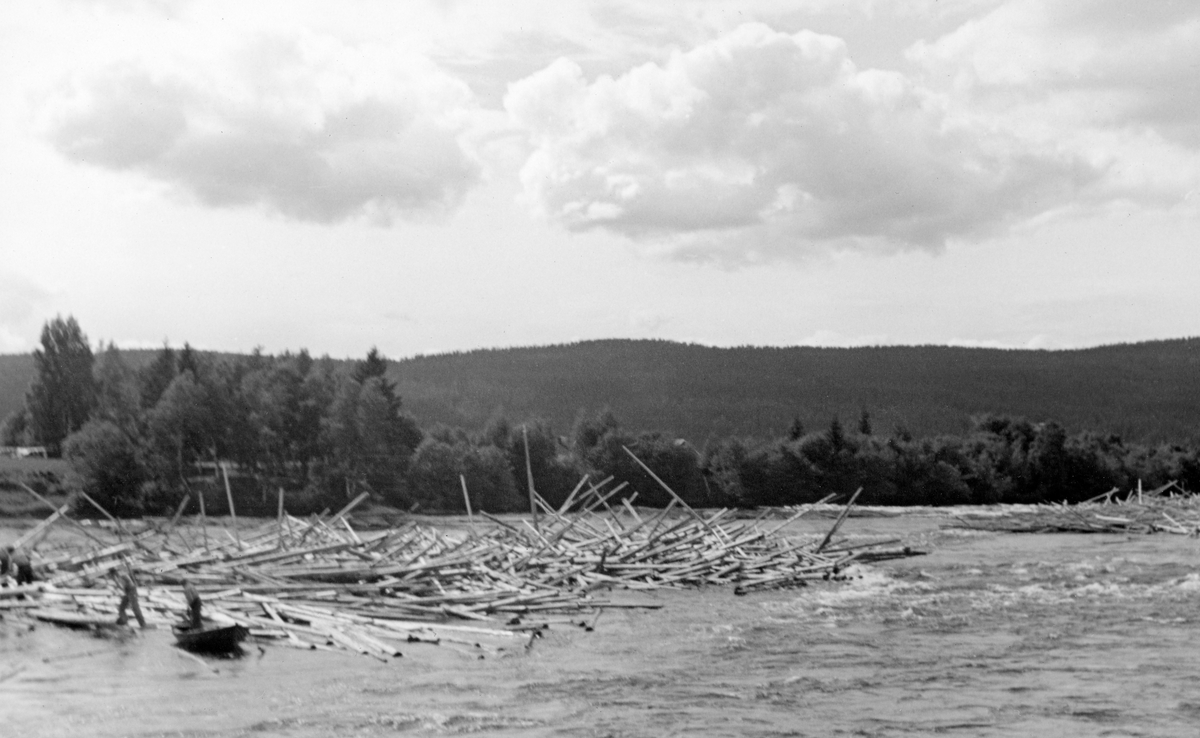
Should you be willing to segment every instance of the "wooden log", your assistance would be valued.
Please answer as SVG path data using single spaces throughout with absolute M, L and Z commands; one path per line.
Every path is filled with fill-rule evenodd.
M 637 457 L 628 447 L 622 446 L 626 453 L 645 471 L 665 490 L 678 502 L 681 507 L 692 515 L 708 528 L 707 522 L 681 498 L 654 472 Z
M 164 541 L 176 527 L 186 507 L 190 500 L 190 494 L 185 494 L 183 498 L 180 502 L 174 514 L 166 527 L 163 531 Z
M 277 524 L 280 547 L 285 547 L 285 542 L 283 537 L 284 525 L 285 491 L 281 485 L 278 489 L 277 518 Z
M 79 489 L 79 494 L 94 507 L 104 516 L 113 523 L 117 531 L 119 537 L 127 534 L 124 527 L 120 521 L 114 517 L 99 503 L 84 491 Z
M 103 546 L 108 544 L 94 535 L 78 522 L 70 518 L 65 512 L 59 517 L 67 521 L 73 525 L 82 533 Z M 59 508 L 27 485 L 22 482 L 17 483 L 26 490 L 26 491 L 48 507 L 53 511 L 57 512 Z
M 584 475 L 580 481 L 568 496 L 558 510 L 559 515 L 565 514 L 570 508 L 575 499 L 575 497 L 588 481 L 588 476 Z
M 56 510 L 51 515 L 40 522 L 32 529 L 21 536 L 11 544 L 15 548 L 20 548 L 29 545 L 36 545 L 36 539 L 59 519 L 65 515 L 70 506 L 68 502 Z
M 465 508 L 467 513 L 469 524 L 473 533 L 475 530 L 475 525 L 465 476 L 460 474 L 460 480 Z
M 815 551 L 819 553 L 830 541 L 848 515 L 853 505 L 863 490 L 860 486 L 851 497 L 836 521 L 820 544 L 816 547 Z
M 0 588 L 0 600 L 13 599 L 17 599 L 27 595 L 39 594 L 45 590 L 45 583 L 37 583 L 4 588 Z
M 228 475 L 227 464 L 222 461 L 220 468 L 222 474 L 229 507 L 229 511 L 231 519 L 231 523 L 234 529 L 234 534 L 239 550 L 241 547 L 240 534 L 238 530 L 235 506 Z
M 524 444 L 524 454 L 527 477 L 529 500 L 534 527 L 535 529 L 539 527 L 539 520 L 538 509 L 535 503 L 536 492 L 534 487 L 527 431 L 527 428 L 523 423 L 522 428 L 522 433 Z
M 207 531 L 207 521 L 205 507 L 205 498 L 202 490 L 198 498 L 200 513 L 201 528 L 205 545 L 206 551 L 209 547 Z
M 330 519 L 329 523 L 335 523 L 343 518 L 356 507 L 370 496 L 369 493 L 364 491 L 357 496 Z
M 815 502 L 807 505 L 801 506 L 800 510 L 769 531 L 767 535 L 773 535 L 785 527 L 809 512 L 817 505 L 824 504 L 836 497 L 836 493 L 832 493 Z

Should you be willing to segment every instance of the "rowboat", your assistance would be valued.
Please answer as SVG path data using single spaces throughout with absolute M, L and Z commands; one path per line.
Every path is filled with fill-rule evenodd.
M 171 626 L 178 646 L 187 650 L 192 651 L 211 653 L 229 653 L 237 650 L 241 641 L 245 639 L 249 633 L 248 629 L 240 625 L 203 625 L 199 628 L 192 628 L 180 625 Z

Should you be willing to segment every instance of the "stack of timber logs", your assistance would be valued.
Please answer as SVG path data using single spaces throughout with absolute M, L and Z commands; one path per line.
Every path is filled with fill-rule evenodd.
M 180 585 L 187 579 L 201 592 L 206 617 L 247 627 L 253 636 L 304 649 L 345 649 L 385 660 L 399 656 L 402 643 L 431 642 L 471 649 L 481 655 L 522 648 L 549 622 L 593 623 L 605 607 L 658 607 L 652 603 L 631 604 L 604 597 L 599 590 L 676 588 L 731 584 L 737 593 L 799 585 L 814 579 L 837 579 L 851 561 L 869 559 L 873 545 L 839 546 L 832 543 L 844 513 L 822 540 L 792 541 L 778 533 L 807 510 L 801 509 L 779 523 L 768 509 L 754 519 L 737 519 L 730 509 L 696 511 L 677 498 L 664 510 L 637 509 L 629 497 L 615 503 L 624 486 L 584 480 L 557 510 L 532 493 L 540 513 L 535 524 L 526 516 L 471 515 L 469 529 L 451 534 L 412 522 L 384 530 L 356 530 L 347 515 L 362 496 L 335 515 L 299 519 L 288 515 L 236 532 L 200 522 L 179 526 L 180 515 L 157 524 L 129 521 L 84 526 L 58 508 L 49 524 L 31 530 L 22 543 L 33 546 L 54 521 L 68 521 L 87 536 L 69 544 L 46 545 L 37 552 L 41 582 L 0 591 L 0 609 L 51 608 L 87 616 L 114 618 L 121 594 L 111 574 L 128 565 L 140 587 L 142 608 L 149 622 L 161 625 L 180 621 L 186 609 Z
M 1189 494 L 1172 482 L 1155 489 L 1124 492 L 1115 489 L 1079 504 L 1046 504 L 1009 507 L 1000 514 L 987 515 L 964 513 L 954 526 L 1005 532 L 1050 533 L 1061 532 L 1090 533 L 1145 534 L 1161 532 L 1193 536 L 1200 535 L 1200 499 Z

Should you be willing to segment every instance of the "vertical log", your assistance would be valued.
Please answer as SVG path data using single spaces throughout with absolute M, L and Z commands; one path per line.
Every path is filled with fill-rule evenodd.
M 851 508 L 863 490 L 860 486 L 847 503 L 845 508 L 840 515 L 833 526 L 819 545 L 814 550 L 815 553 L 820 553 L 831 540 L 834 535 L 848 515 Z
M 241 549 L 242 545 L 237 526 L 236 512 L 227 470 L 227 464 L 222 461 L 221 467 L 229 508 L 230 515 L 236 541 L 239 549 Z
M 201 527 L 204 539 L 205 550 L 209 550 L 209 543 L 207 533 L 207 525 L 205 503 L 205 496 L 202 489 L 198 497 L 200 512 L 200 517 Z
M 475 530 L 472 510 L 469 497 L 467 484 L 465 478 L 465 476 L 460 474 L 460 479 L 465 506 L 469 522 L 473 533 Z
M 535 491 L 532 473 L 527 431 L 527 426 L 522 425 L 522 429 L 524 444 L 524 450 L 528 484 L 529 502 L 535 529 L 539 527 L 539 515 L 535 499 Z
M 278 490 L 278 497 L 277 520 L 278 534 L 280 547 L 284 547 L 284 539 L 283 535 L 284 523 L 284 514 L 285 490 L 281 485 Z

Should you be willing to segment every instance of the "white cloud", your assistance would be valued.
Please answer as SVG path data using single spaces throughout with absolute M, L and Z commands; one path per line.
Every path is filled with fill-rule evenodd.
M 29 342 L 22 336 L 14 332 L 7 326 L 0 324 L 0 354 L 19 353 L 25 353 L 31 349 Z
M 806 337 L 799 339 L 794 345 L 801 346 L 851 348 L 856 347 L 882 346 L 891 345 L 896 342 L 884 334 L 876 334 L 848 336 L 833 330 L 821 329 Z
M 363 215 L 378 222 L 450 210 L 478 179 L 480 167 L 468 150 L 474 104 L 467 86 L 423 58 L 377 43 L 348 44 L 328 36 L 299 32 L 282 35 L 244 34 L 231 43 L 195 44 L 188 49 L 114 61 L 66 80 L 42 98 L 39 119 L 42 130 L 58 151 L 72 160 L 114 170 L 140 173 L 213 207 L 260 205 L 291 218 L 325 223 Z
M 52 294 L 39 285 L 16 274 L 0 272 L 0 353 L 22 352 L 30 350 L 32 343 L 26 336 L 35 335 L 36 327 L 35 323 L 41 312 L 47 308 Z
M 1190 2 L 1129 3 L 1112 0 L 1066 3 L 1043 0 L 1014 0 L 934 41 L 914 44 L 908 57 L 921 66 L 926 83 L 944 85 L 965 108 L 1031 140 L 1055 140 L 1105 172 L 1091 196 L 1093 201 L 1120 198 L 1168 207 L 1182 202 L 1200 183 L 1200 87 L 1195 80 L 1200 61 L 1200 6 Z
M 1024 342 L 1011 342 L 993 339 L 978 339 L 952 338 L 945 342 L 945 345 L 958 347 L 1011 350 L 1065 350 L 1077 347 L 1072 345 L 1068 345 L 1045 334 L 1036 334 Z
M 0 321 L 7 322 L 24 321 L 31 317 L 36 309 L 44 305 L 51 296 L 47 290 L 35 283 L 16 274 L 0 272 Z
M 660 311 L 643 309 L 641 310 L 631 310 L 629 314 L 629 324 L 639 335 L 655 335 L 659 333 L 674 321 L 673 317 Z
M 950 238 L 975 236 L 1060 207 L 1101 175 L 1098 168 L 1056 144 L 1019 139 L 979 118 L 952 114 L 949 100 L 894 72 L 856 69 L 840 39 L 806 32 L 785 35 L 760 24 L 748 24 L 689 51 L 674 53 L 666 63 L 641 65 L 617 77 L 602 76 L 588 83 L 578 65 L 566 58 L 511 86 L 504 103 L 515 123 L 528 131 L 533 151 L 521 173 L 526 196 L 542 215 L 572 230 L 606 229 L 634 238 L 677 257 L 741 262 L 800 255 L 830 246 L 886 250 L 941 247 Z

